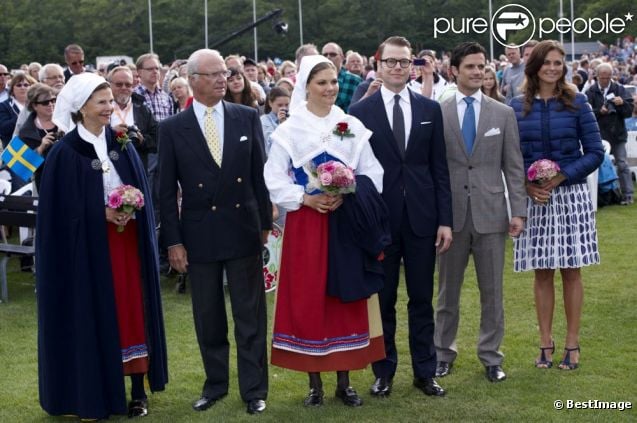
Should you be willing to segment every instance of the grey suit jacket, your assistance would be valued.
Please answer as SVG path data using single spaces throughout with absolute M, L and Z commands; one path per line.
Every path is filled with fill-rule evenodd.
M 459 122 L 455 94 L 441 103 L 444 125 L 447 158 L 452 192 L 453 225 L 454 231 L 459 231 L 464 227 L 468 204 L 471 198 L 471 214 L 475 228 L 478 233 L 507 232 L 509 223 L 505 193 L 505 183 L 501 175 L 505 176 L 512 216 L 526 217 L 526 198 L 524 166 L 520 146 L 517 122 L 512 108 L 483 95 L 477 131 L 472 153 L 468 154 L 464 142 Z

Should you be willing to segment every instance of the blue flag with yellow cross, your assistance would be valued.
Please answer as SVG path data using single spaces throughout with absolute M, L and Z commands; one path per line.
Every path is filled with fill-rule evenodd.
M 29 181 L 35 171 L 45 160 L 34 150 L 30 148 L 16 135 L 7 146 L 1 156 L 2 161 L 9 168 L 19 177 L 25 182 Z

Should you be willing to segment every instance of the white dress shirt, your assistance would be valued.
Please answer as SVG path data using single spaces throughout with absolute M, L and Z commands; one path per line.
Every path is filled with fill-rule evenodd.
M 405 149 L 407 147 L 412 125 L 412 115 L 410 99 L 410 95 L 407 87 L 405 86 L 399 94 L 400 98 L 399 104 L 403 112 L 405 124 Z M 383 86 L 380 87 L 381 94 L 385 108 L 386 113 L 389 123 L 393 131 L 393 120 L 394 96 L 397 94 Z
M 467 96 L 459 91 L 456 91 L 456 100 L 459 123 L 460 128 L 462 129 L 462 126 L 465 112 L 467 108 L 467 103 L 463 100 Z M 470 96 L 474 98 L 473 106 L 474 110 L 475 118 L 475 127 L 477 132 L 480 113 L 481 111 L 481 103 L 483 94 L 482 94 L 481 90 L 478 90 Z
M 224 116 L 224 111 L 223 100 L 212 106 L 214 109 L 213 116 L 218 132 L 220 147 L 221 152 L 223 153 L 224 139 Z M 206 110 L 208 107 L 194 99 L 193 100 L 192 106 L 196 117 L 201 130 L 205 137 L 204 121 L 204 117 Z

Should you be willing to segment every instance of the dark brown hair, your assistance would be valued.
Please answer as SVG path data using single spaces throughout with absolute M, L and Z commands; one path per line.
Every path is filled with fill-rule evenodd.
M 544 40 L 537 44 L 530 55 L 524 71 L 526 77 L 521 89 L 524 94 L 523 116 L 526 116 L 531 110 L 535 96 L 539 93 L 540 85 L 538 74 L 543 65 L 548 53 L 552 51 L 558 51 L 564 59 L 566 52 L 559 42 L 552 40 Z M 556 84 L 555 91 L 555 98 L 560 102 L 569 110 L 577 110 L 573 104 L 576 94 L 575 88 L 567 82 L 565 78 L 567 71 L 566 63 L 563 59 L 563 67 L 562 74 Z
M 290 94 L 288 90 L 282 87 L 273 87 L 270 91 L 267 97 L 267 101 L 265 103 L 264 113 L 267 114 L 272 111 L 270 104 L 270 102 L 274 102 L 277 98 L 282 97 L 290 97 Z
M 407 47 L 411 54 L 412 48 L 410 43 L 405 37 L 399 36 L 391 36 L 381 43 L 378 49 L 378 58 L 381 59 L 385 46 L 389 44 L 401 47 Z
M 242 104 L 251 107 L 257 107 L 257 101 L 256 96 L 253 90 L 250 82 L 245 75 L 242 70 L 235 67 L 231 67 L 227 69 L 231 72 L 230 77 L 240 75 L 244 83 L 244 87 L 241 94 L 240 102 L 237 104 Z M 229 102 L 237 103 L 234 99 L 233 95 L 228 88 L 226 92 L 224 99 Z
M 310 72 L 309 71 L 308 77 L 306 83 L 306 87 L 316 75 L 319 72 L 326 69 L 331 69 L 335 71 L 337 71 L 335 65 L 330 61 L 327 62 L 321 62 L 314 66 Z

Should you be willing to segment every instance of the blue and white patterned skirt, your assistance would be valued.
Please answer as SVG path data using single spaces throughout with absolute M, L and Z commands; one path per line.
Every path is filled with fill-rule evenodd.
M 527 220 L 525 229 L 521 235 L 514 240 L 514 271 L 518 272 L 539 269 L 577 268 L 600 263 L 595 216 L 589 191 L 586 184 L 577 184 L 566 186 L 558 186 L 553 191 L 547 205 L 535 204 L 529 197 L 527 201 Z

